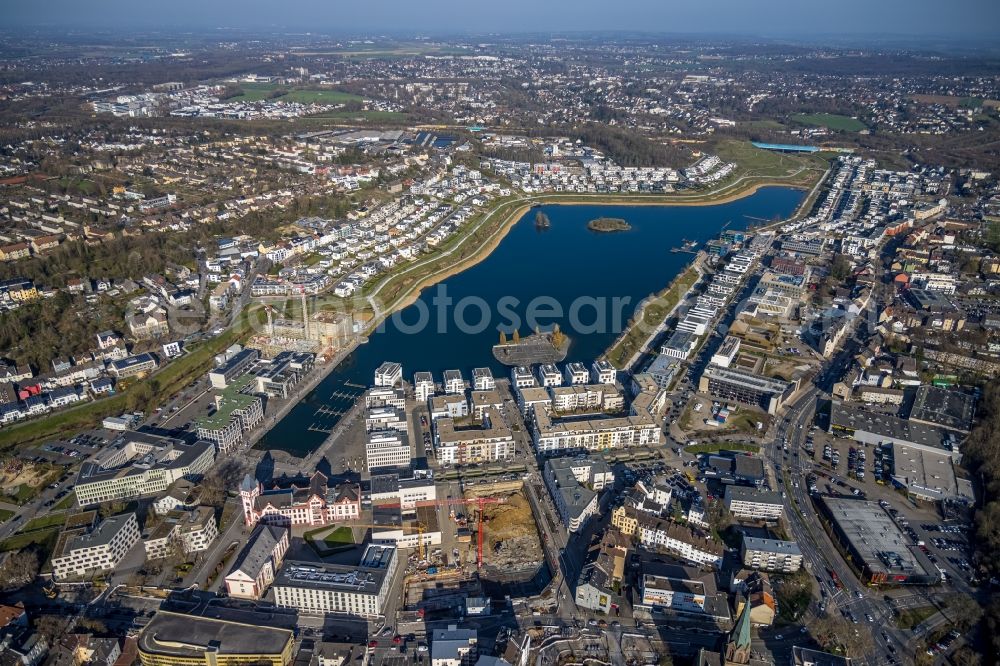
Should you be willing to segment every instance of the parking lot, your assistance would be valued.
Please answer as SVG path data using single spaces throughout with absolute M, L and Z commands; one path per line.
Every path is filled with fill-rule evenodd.
M 805 480 L 810 486 L 810 492 L 852 496 L 886 503 L 889 514 L 914 545 L 918 546 L 943 573 L 945 579 L 958 584 L 960 590 L 976 584 L 971 563 L 971 549 L 966 537 L 971 528 L 960 510 L 949 516 L 942 516 L 933 504 L 913 499 L 894 486 L 892 479 L 892 462 L 890 453 L 881 448 L 834 436 L 817 429 L 808 433 L 800 450 L 783 452 L 783 459 L 789 460 L 797 456 L 808 471 Z

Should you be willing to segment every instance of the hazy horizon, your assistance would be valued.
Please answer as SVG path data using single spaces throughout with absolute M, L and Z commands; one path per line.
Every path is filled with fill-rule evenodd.
M 152 5 L 122 0 L 106 0 L 97 4 L 55 0 L 39 3 L 10 4 L 4 9 L 6 29 L 39 28 L 92 30 L 151 29 L 209 30 L 214 29 L 311 31 L 320 34 L 359 32 L 458 34 L 631 31 L 653 34 L 675 34 L 766 37 L 857 37 L 875 41 L 879 38 L 933 37 L 998 42 L 997 29 L 1000 24 L 1000 3 L 981 0 L 954 0 L 946 5 L 928 0 L 881 0 L 876 3 L 854 0 L 814 5 L 796 0 L 707 0 L 696 5 L 662 0 L 623 0 L 610 11 L 607 3 L 590 0 L 542 3 L 512 0 L 502 5 L 452 0 L 375 0 L 371 3 L 349 4 L 332 0 L 288 0 L 282 4 L 257 0 L 214 0 L 206 3 L 182 0 Z

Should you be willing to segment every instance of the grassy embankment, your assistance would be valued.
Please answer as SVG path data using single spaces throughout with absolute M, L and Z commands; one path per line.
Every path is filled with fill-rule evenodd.
M 681 274 L 665 289 L 644 305 L 638 319 L 606 354 L 607 358 L 616 368 L 621 369 L 647 341 L 652 331 L 658 327 L 682 297 L 698 279 L 700 273 L 692 266 Z

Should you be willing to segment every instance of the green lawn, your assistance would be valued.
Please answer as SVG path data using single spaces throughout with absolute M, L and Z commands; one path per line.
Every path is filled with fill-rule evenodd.
M 328 547 L 336 547 L 346 545 L 353 545 L 355 542 L 352 529 L 346 526 L 342 526 L 335 529 L 325 536 L 323 540 Z
M 791 116 L 792 120 L 801 124 L 824 127 L 833 130 L 840 131 L 857 132 L 868 128 L 863 122 L 849 116 L 821 113 L 814 114 L 798 114 Z
M 18 533 L 25 533 L 55 527 L 63 527 L 67 516 L 61 514 L 50 514 L 34 518 L 23 526 Z
M 74 503 L 76 499 L 75 496 L 75 492 L 71 492 L 62 499 L 52 507 L 52 511 L 64 510 L 69 509 Z
M 901 611 L 899 616 L 896 620 L 896 625 L 902 629 L 911 630 L 922 622 L 935 614 L 937 610 L 933 605 L 906 609 Z
M 363 101 L 361 97 L 353 94 L 332 90 L 317 90 L 319 89 L 307 90 L 292 90 L 279 98 L 283 101 L 305 103 L 319 103 L 342 104 L 354 101 L 358 102 Z
M 5 522 L 11 518 L 14 514 L 14 512 L 10 510 L 4 509 L 0 509 L 0 523 Z
M 257 90 L 247 89 L 242 87 L 243 91 L 241 94 L 229 98 L 224 101 L 233 102 L 250 102 L 266 100 L 270 97 L 272 91 L 264 90 Z
M 741 174 L 763 178 L 786 178 L 804 168 L 823 170 L 827 169 L 827 163 L 823 160 L 807 154 L 790 154 L 756 148 L 748 141 L 729 140 L 722 142 L 715 149 L 720 158 L 728 162 L 735 162 L 738 166 Z
M 54 547 L 59 534 L 61 530 L 53 527 L 48 529 L 40 530 L 24 533 L 18 533 L 0 542 L 0 552 L 13 551 L 20 550 L 34 544 L 40 544 L 46 552 L 51 551 Z

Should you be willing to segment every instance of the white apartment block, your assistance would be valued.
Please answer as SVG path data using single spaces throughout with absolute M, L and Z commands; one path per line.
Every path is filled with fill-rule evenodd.
M 512 386 L 518 389 L 536 387 L 538 385 L 530 369 L 524 366 L 512 368 L 511 373 Z
M 191 511 L 177 510 L 168 512 L 161 523 L 148 534 L 142 536 L 147 559 L 157 559 L 167 557 L 175 548 L 186 555 L 207 550 L 219 535 L 213 508 L 200 506 Z
M 430 372 L 418 372 L 414 374 L 414 387 L 415 399 L 419 402 L 426 402 L 429 398 L 435 394 L 435 387 L 433 377 Z
M 617 377 L 617 371 L 609 361 L 603 360 L 597 360 L 593 362 L 591 369 L 591 382 L 597 384 L 615 384 Z
M 783 514 L 783 506 L 781 496 L 776 492 L 754 488 L 729 485 L 726 489 L 724 499 L 726 507 L 732 515 L 738 518 L 752 520 L 765 520 L 770 521 L 779 520 Z
M 554 364 L 544 364 L 537 367 L 537 373 L 539 382 L 542 387 L 549 387 L 560 386 L 564 383 L 562 374 Z
M 514 459 L 515 453 L 514 439 L 509 428 L 503 420 L 497 407 L 486 407 L 483 415 L 481 427 L 457 429 L 452 418 L 444 418 L 434 421 L 435 437 L 435 456 L 440 464 L 474 464 Z
M 430 403 L 430 415 L 432 422 L 442 418 L 460 418 L 469 415 L 469 406 L 463 392 L 462 394 L 451 394 L 432 397 Z
M 56 580 L 74 576 L 82 577 L 97 573 L 114 569 L 141 537 L 135 513 L 128 513 L 109 517 L 92 529 L 82 528 L 66 530 L 61 534 L 51 561 Z
M 569 385 L 586 384 L 590 382 L 590 374 L 586 367 L 583 363 L 575 362 L 570 362 L 564 368 L 564 373 L 565 383 Z
M 662 520 L 652 518 L 645 514 L 639 514 L 637 530 L 641 544 L 648 549 L 661 548 L 679 558 L 698 565 L 718 566 L 722 563 L 723 546 L 696 534 L 689 528 Z
M 575 449 L 598 450 L 636 446 L 654 445 L 659 443 L 660 428 L 651 415 L 645 414 L 623 417 L 567 421 L 560 419 L 553 419 L 545 408 L 534 408 L 533 438 L 536 450 L 540 453 L 548 453 Z
M 496 383 L 491 370 L 488 368 L 473 368 L 473 390 L 480 391 L 491 391 L 496 389 Z
M 464 394 L 465 388 L 464 378 L 459 370 L 445 370 L 443 374 L 444 384 L 444 389 L 445 393 L 454 395 L 459 394 Z
M 557 412 L 584 410 L 601 411 L 615 411 L 624 408 L 624 398 L 613 384 L 598 385 L 590 384 L 572 384 L 568 386 L 553 387 L 549 389 L 552 409 Z
M 741 546 L 741 556 L 744 566 L 748 568 L 787 573 L 792 573 L 799 570 L 803 563 L 803 556 L 796 542 L 744 536 Z
M 377 369 L 374 376 L 374 383 L 376 387 L 394 387 L 402 381 L 402 367 L 399 363 L 391 362 L 384 362 Z

